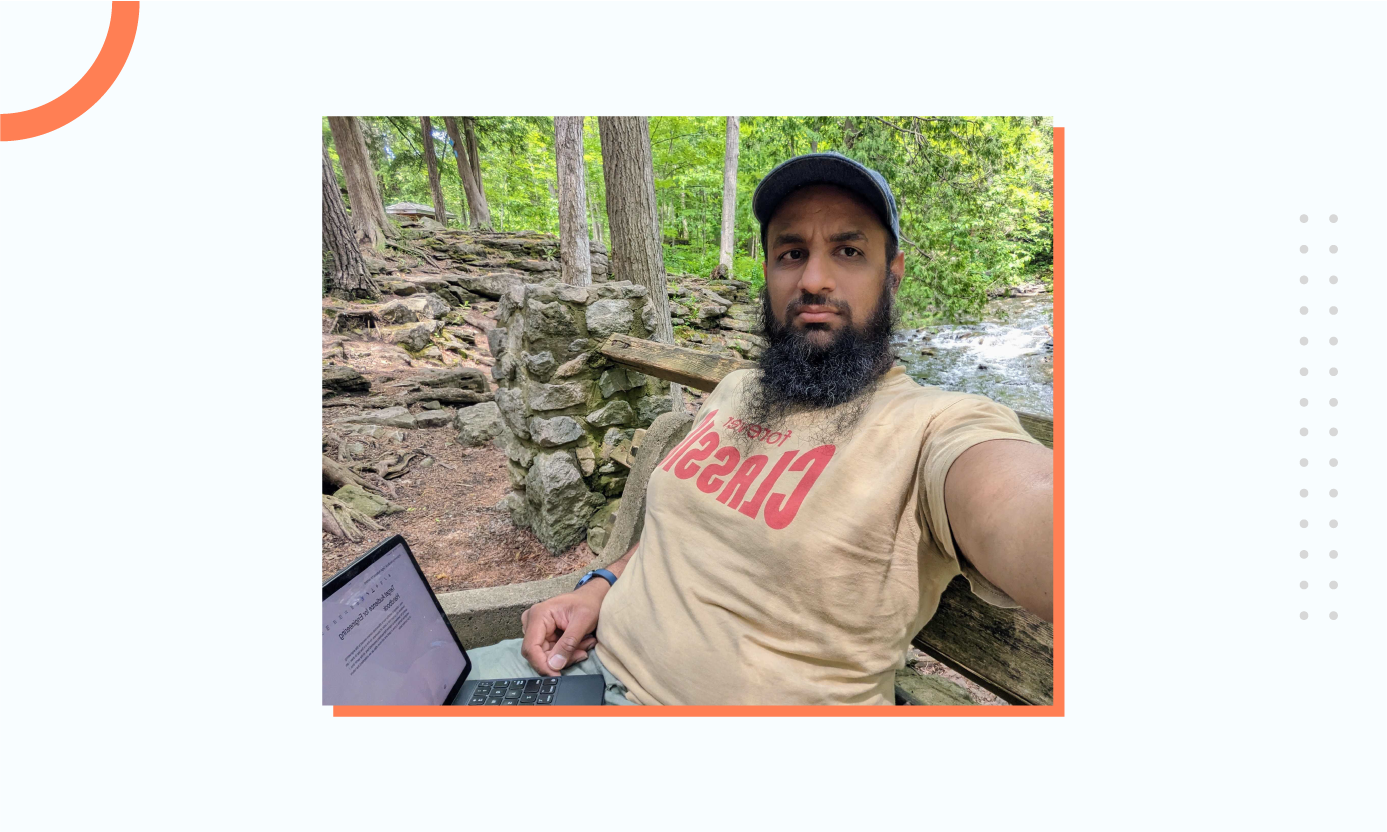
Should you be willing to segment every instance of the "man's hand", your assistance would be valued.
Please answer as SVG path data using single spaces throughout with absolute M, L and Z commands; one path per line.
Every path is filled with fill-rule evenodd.
M 521 653 L 541 676 L 558 676 L 563 668 L 587 658 L 588 652 L 597 642 L 593 634 L 597 625 L 601 603 L 609 586 L 606 581 L 598 578 L 578 589 L 532 606 L 520 615 L 524 634 Z

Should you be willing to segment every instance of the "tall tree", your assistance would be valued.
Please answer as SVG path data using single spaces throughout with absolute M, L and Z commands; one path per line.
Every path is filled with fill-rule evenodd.
M 482 190 L 479 161 L 468 157 L 476 153 L 475 129 L 469 123 L 467 141 L 465 145 L 456 117 L 445 117 L 445 125 L 453 147 L 459 174 L 462 181 L 467 203 L 470 227 L 491 230 L 492 224 L 489 208 Z
M 360 122 L 356 117 L 328 117 L 329 125 L 346 180 L 351 206 L 351 222 L 359 241 L 378 248 L 386 237 L 393 238 L 396 233 L 385 212 L 384 205 L 370 161 Z
M 556 158 L 561 248 L 561 274 L 563 282 L 574 285 L 586 286 L 591 284 L 591 260 L 586 215 L 587 202 L 584 175 L 583 145 L 584 117 L 561 117 L 555 116 L 554 121 L 556 141 Z
M 430 188 L 432 195 L 436 220 L 446 227 L 447 223 L 447 214 L 435 151 L 431 120 L 428 116 L 420 117 L 423 141 L 423 152 L 426 162 Z
M 322 146 L 323 169 L 322 184 L 322 239 L 324 252 L 331 256 L 332 265 L 328 280 L 330 293 L 345 298 L 379 298 L 379 290 L 367 269 L 346 212 L 325 142 Z
M 603 168 L 610 238 L 610 273 L 615 279 L 632 281 L 646 287 L 655 306 L 656 318 L 656 340 L 672 344 L 674 340 L 657 212 L 652 155 L 647 117 L 598 117 L 599 132 L 603 156 Z M 675 412 L 683 412 L 682 397 L 679 385 L 671 383 L 670 388 Z
M 739 150 L 739 125 L 737 116 L 729 116 L 726 120 L 726 144 L 724 161 L 722 219 L 719 261 L 715 276 L 723 278 L 732 276 L 734 239 L 735 233 L 737 170 Z

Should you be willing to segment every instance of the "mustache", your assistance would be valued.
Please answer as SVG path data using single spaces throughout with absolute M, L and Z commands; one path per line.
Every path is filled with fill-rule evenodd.
M 798 297 L 792 300 L 786 305 L 785 316 L 787 321 L 801 308 L 807 306 L 827 306 L 833 308 L 848 323 L 852 323 L 852 311 L 850 305 L 841 300 L 821 295 L 815 295 L 807 293 L 803 293 Z

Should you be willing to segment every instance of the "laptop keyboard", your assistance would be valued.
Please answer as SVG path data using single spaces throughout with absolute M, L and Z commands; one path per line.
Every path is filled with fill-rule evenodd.
M 559 679 L 558 677 L 503 680 L 479 680 L 468 705 L 523 705 L 528 706 L 553 704 Z

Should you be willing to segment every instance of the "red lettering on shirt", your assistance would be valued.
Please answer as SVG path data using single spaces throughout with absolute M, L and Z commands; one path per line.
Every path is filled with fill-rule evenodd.
M 673 468 L 673 474 L 682 479 L 687 479 L 695 475 L 699 468 L 698 463 L 708 458 L 718 446 L 719 440 L 717 431 L 708 431 L 696 445 L 684 453 L 680 460 Z
M 806 471 L 787 500 L 783 494 L 771 494 L 765 506 L 764 520 L 771 529 L 783 529 L 791 523 L 815 482 L 835 453 L 836 445 L 821 445 L 807 451 L 790 465 L 790 471 Z
M 661 465 L 662 469 L 668 471 L 676 458 L 685 450 L 701 437 L 701 435 L 712 427 L 714 418 L 718 410 L 713 410 L 689 435 L 670 452 Z
M 705 466 L 696 481 L 696 485 L 703 493 L 713 493 L 722 487 L 723 483 L 722 477 L 734 471 L 740 459 L 740 452 L 733 446 L 724 446 L 713 455 L 716 463 Z
M 737 473 L 729 480 L 726 487 L 717 499 L 731 508 L 736 508 L 752 483 L 764 468 L 768 460 L 767 456 L 758 454 L 745 459 Z
M 783 453 L 769 474 L 763 481 L 753 497 L 740 506 L 739 511 L 745 515 L 754 519 L 757 515 L 763 503 L 780 476 L 798 452 L 792 450 Z

